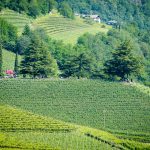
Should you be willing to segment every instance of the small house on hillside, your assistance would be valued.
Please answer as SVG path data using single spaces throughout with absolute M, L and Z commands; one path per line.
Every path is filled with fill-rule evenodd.
M 101 19 L 99 15 L 90 15 L 90 18 L 94 20 L 96 22 L 101 23 Z
M 89 18 L 96 22 L 101 23 L 101 19 L 99 15 L 94 15 L 84 14 L 79 15 L 84 19 L 88 19 Z

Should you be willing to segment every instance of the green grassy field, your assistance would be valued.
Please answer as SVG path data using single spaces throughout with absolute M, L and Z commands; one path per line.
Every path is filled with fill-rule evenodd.
M 97 32 L 102 32 L 106 33 L 110 27 L 106 25 L 105 24 L 105 28 L 102 28 L 102 24 L 95 23 L 92 25 L 88 24 L 83 21 L 84 20 L 79 18 L 73 19 L 75 20 L 65 18 L 60 15 L 56 12 L 55 13 L 44 16 L 41 16 L 36 19 L 32 19 L 23 14 L 19 14 L 11 10 L 10 10 L 7 9 L 0 12 L 0 17 L 4 18 L 5 19 L 10 23 L 11 23 L 18 28 L 19 34 L 23 31 L 24 26 L 27 24 L 31 27 L 31 29 L 43 28 L 50 37 L 57 40 L 62 40 L 66 43 L 68 43 L 75 44 L 80 36 L 87 32 L 94 34 L 99 33 Z
M 90 133 L 91 136 L 95 135 L 110 142 L 123 145 L 129 145 L 129 147 L 144 147 L 145 145 L 141 145 L 141 142 L 150 142 L 150 114 L 149 109 L 150 105 L 149 102 L 150 98 L 149 93 L 149 88 L 147 93 L 142 92 L 143 89 L 128 84 L 107 82 L 96 80 L 40 80 L 33 80 L 29 79 L 23 80 L 19 79 L 15 80 L 0 80 L 0 104 L 6 104 L 40 115 L 47 117 L 50 117 L 70 123 L 74 123 L 80 125 L 79 128 L 80 132 L 86 133 Z M 107 131 L 103 138 L 101 130 Z M 127 139 L 135 140 L 135 143 Z M 109 136 L 108 132 L 112 133 Z M 147 143 L 146 147 L 149 146 Z
M 8 69 L 13 70 L 14 68 L 15 58 L 15 54 L 11 52 L 4 49 L 3 49 L 2 53 L 3 51 L 3 70 L 5 71 L 6 70 L 10 70 Z M 19 63 L 21 60 L 21 56 L 18 56 Z

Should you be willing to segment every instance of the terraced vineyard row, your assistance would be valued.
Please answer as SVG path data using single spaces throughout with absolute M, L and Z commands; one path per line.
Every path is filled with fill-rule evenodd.
M 0 130 L 3 131 L 47 131 L 51 132 L 55 131 L 59 132 L 60 131 L 65 132 L 69 132 L 73 130 L 74 128 L 62 122 L 52 119 L 35 115 L 34 114 L 21 111 L 12 108 L 7 106 L 0 106 Z
M 5 19 L 12 24 L 18 28 L 19 34 L 23 31 L 23 29 L 26 24 L 30 25 L 30 26 L 33 30 L 39 28 L 43 28 L 50 37 L 55 39 L 58 40 L 62 40 L 66 43 L 68 43 L 75 44 L 80 36 L 87 32 L 94 34 L 99 33 L 97 32 L 102 32 L 106 33 L 110 27 L 106 26 L 106 28 L 101 28 L 101 24 L 95 24 L 91 25 L 84 23 L 85 22 L 81 19 L 77 18 L 74 20 L 68 19 L 61 16 L 57 14 L 50 15 L 38 17 L 37 19 L 32 19 L 27 16 L 26 15 L 17 13 L 11 10 L 5 9 L 7 10 L 2 10 L 0 13 L 0 17 L 4 18 Z
M 138 135 L 143 135 L 141 139 L 146 140 L 148 139 L 150 130 L 149 124 L 150 124 L 149 100 L 150 98 L 148 94 L 144 94 L 134 87 L 129 85 L 125 85 L 120 83 L 112 83 L 94 80 L 11 80 L 5 81 L 5 80 L 0 82 L 0 90 L 1 96 L 0 103 L 8 104 L 14 106 L 31 111 L 38 114 L 51 117 L 62 120 L 67 122 L 71 122 L 82 125 L 88 126 L 99 129 L 104 129 L 112 132 L 117 134 L 122 133 L 127 136 L 134 135 L 138 137 Z
M 22 32 L 25 25 L 27 24 L 31 24 L 32 20 L 33 19 L 31 19 L 25 15 L 17 13 L 11 10 L 5 10 L 0 12 L 0 17 L 3 18 L 10 23 L 17 27 L 20 34 Z
M 74 150 L 83 149 L 98 150 L 99 148 L 111 150 L 112 149 L 110 145 L 104 143 L 88 137 L 83 134 L 76 131 L 76 127 L 72 125 L 69 125 L 63 122 L 58 121 L 50 118 L 44 117 L 31 113 L 13 108 L 9 106 L 4 105 L 0 105 L 0 149 L 4 148 L 13 149 L 50 149 L 55 150 L 55 149 L 59 150 L 59 149 L 63 150 L 68 149 Z
M 55 33 L 56 30 L 58 34 L 60 32 L 70 31 L 71 29 L 76 30 L 88 27 L 90 26 L 85 24 L 82 23 L 82 24 L 75 21 L 70 20 L 72 19 L 68 19 L 61 17 L 50 17 L 44 20 L 45 21 L 41 20 L 37 21 L 38 25 L 39 26 L 43 28 L 48 33 Z
M 42 17 L 37 19 L 33 24 L 34 27 L 40 27 L 44 29 L 48 34 L 48 35 L 57 40 L 62 40 L 67 43 L 73 43 L 73 44 L 77 41 L 78 37 L 87 32 L 94 34 L 102 31 L 103 32 L 107 32 L 107 27 L 106 29 L 102 29 L 99 24 L 90 25 L 83 22 L 83 19 L 82 21 L 77 19 L 75 20 L 68 19 L 61 16 L 45 16 L 47 17 Z
M 118 138 L 112 134 L 104 131 L 90 128 L 83 126 L 74 125 L 65 123 L 51 118 L 39 116 L 29 112 L 18 109 L 5 105 L 0 105 L 0 149 L 27 149 L 48 149 L 74 150 L 102 150 L 100 149 L 107 150 L 114 150 L 121 149 L 126 150 L 126 148 L 135 148 L 139 149 L 141 148 L 146 149 L 150 148 L 149 144 L 133 141 L 126 140 Z

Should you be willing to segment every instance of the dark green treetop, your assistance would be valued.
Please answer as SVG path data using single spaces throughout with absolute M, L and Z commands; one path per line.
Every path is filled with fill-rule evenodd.
M 22 62 L 21 63 L 21 73 L 26 75 L 27 74 L 32 76 L 33 78 L 38 77 L 48 77 L 50 75 L 56 76 L 58 74 L 58 70 L 56 62 L 51 56 L 50 53 L 47 48 L 43 43 L 38 36 L 34 35 L 33 34 L 33 39 L 32 37 L 31 42 L 28 48 L 25 52 L 24 54 L 24 58 Z
M 125 40 L 127 41 L 122 42 L 119 46 L 112 54 L 112 59 L 109 60 L 105 62 L 104 67 L 105 65 L 105 69 L 104 69 L 106 74 L 114 76 L 117 76 L 121 78 L 121 80 L 125 80 L 130 75 L 134 73 L 140 73 L 141 67 L 142 69 L 142 64 L 141 60 L 137 57 L 133 55 L 132 50 L 133 48 L 130 42 L 131 41 Z

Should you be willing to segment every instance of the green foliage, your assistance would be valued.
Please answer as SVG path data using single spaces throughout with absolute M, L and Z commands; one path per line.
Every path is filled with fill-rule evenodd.
M 36 15 L 37 17 L 40 13 L 40 9 L 39 9 L 37 0 L 31 0 L 29 4 L 29 8 L 27 9 L 29 9 L 29 13 L 28 14 L 33 17 L 36 18 Z
M 55 0 L 47 0 L 48 2 L 48 13 L 50 13 L 52 9 L 53 9 L 56 4 Z
M 74 14 L 72 9 L 69 5 L 68 3 L 64 2 L 62 2 L 59 7 L 59 10 L 60 14 L 61 14 L 66 17 L 69 18 L 73 19 L 74 18 Z
M 48 77 L 50 75 L 57 76 L 58 72 L 57 64 L 56 63 L 52 57 L 51 57 L 50 53 L 47 48 L 46 45 L 44 45 L 40 39 L 40 37 L 34 34 L 33 34 L 31 38 L 31 42 L 29 46 L 25 52 L 24 55 L 24 57 L 21 64 L 21 73 L 24 75 L 28 74 L 32 76 L 34 79 L 36 76 L 41 77 Z
M 140 73 L 142 67 L 142 63 L 141 63 L 140 59 L 139 59 L 132 54 L 132 49 L 133 49 L 131 44 L 129 40 L 128 42 L 127 40 L 121 44 L 112 54 L 112 59 L 111 59 L 107 61 L 106 62 L 104 66 L 105 66 L 105 72 L 109 75 L 115 76 L 115 75 L 120 77 L 122 79 L 120 80 L 125 80 L 129 76 L 134 73 Z
M 4 19 L 0 18 L 1 35 L 1 40 L 3 41 L 1 41 L 4 48 L 12 51 L 15 51 L 15 47 L 17 36 L 17 30 L 14 26 L 10 24 L 6 21 Z
M 0 78 L 2 76 L 2 72 L 3 62 L 2 49 L 1 40 L 0 43 Z
M 19 67 L 18 56 L 18 52 L 16 52 L 16 54 L 14 66 L 14 70 L 16 75 L 18 75 L 19 71 Z
M 29 25 L 25 25 L 22 35 L 30 36 L 31 31 Z
M 4 8 L 8 8 L 12 10 L 19 12 L 17 13 L 22 13 L 24 12 L 29 15 L 35 18 L 40 14 L 45 14 L 51 11 L 54 7 L 56 4 L 54 0 L 42 0 L 44 1 L 36 0 L 18 0 L 20 1 L 14 0 L 16 1 L 12 0 L 8 0 L 4 2 L 0 2 L 0 9 Z
M 91 63 L 92 65 L 92 61 L 85 53 L 81 53 L 76 56 L 71 56 L 67 59 L 65 61 L 63 65 L 62 71 L 64 72 L 63 75 L 65 77 L 71 77 L 69 76 L 77 77 L 79 80 L 79 78 L 90 77 L 91 75 L 92 69 L 91 65 L 92 67 Z
M 144 66 L 143 70 L 140 70 L 141 75 L 140 76 L 140 77 L 136 75 L 136 77 L 138 80 L 145 81 L 149 81 L 149 46 L 147 43 L 138 41 L 137 40 L 132 34 L 133 33 L 130 34 L 125 30 L 122 29 L 121 31 L 115 30 L 117 29 L 111 29 L 113 30 L 109 30 L 107 34 L 97 33 L 99 34 L 93 35 L 87 33 L 80 37 L 79 36 L 78 43 L 76 44 L 86 47 L 87 53 L 91 58 L 91 55 L 93 59 L 92 62 L 94 66 L 94 71 L 92 75 L 92 77 L 100 78 L 107 78 L 103 71 L 105 62 L 108 60 L 110 60 L 111 54 L 112 52 L 113 54 L 114 49 L 117 49 L 127 38 L 130 42 L 132 46 L 132 55 L 136 55 L 134 56 L 137 57 L 136 62 L 138 61 L 139 62 L 135 64 L 138 65 L 142 60 L 142 65 L 144 65 Z M 134 78 L 136 78 L 135 77 L 131 77 Z
M 29 46 L 31 42 L 31 38 L 30 37 L 26 35 L 24 35 L 20 36 L 17 40 L 16 45 L 16 50 L 19 54 L 23 55 L 21 54 L 25 54 L 24 53 L 27 49 Z
M 109 1 L 104 0 L 98 1 L 100 0 L 90 0 L 92 1 L 84 0 L 75 0 L 77 1 L 71 0 L 66 0 L 72 7 L 74 10 L 75 11 L 80 13 L 87 14 L 95 13 L 100 15 L 103 21 L 113 20 L 117 20 L 119 24 L 120 23 L 123 22 L 123 24 L 128 23 L 135 23 L 138 27 L 147 29 L 150 27 L 149 16 L 149 8 L 150 6 L 149 1 L 146 1 L 139 3 L 139 1 L 132 1 L 128 0 L 124 1 L 120 0 L 107 0 Z

